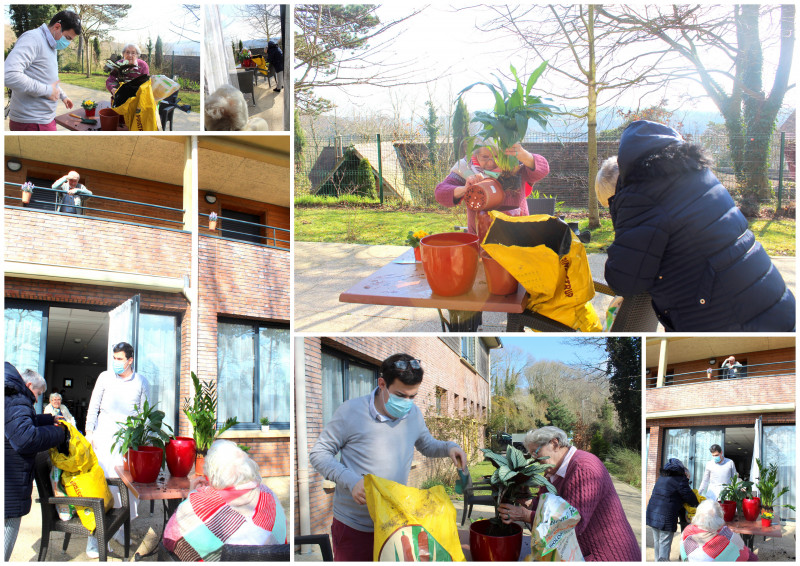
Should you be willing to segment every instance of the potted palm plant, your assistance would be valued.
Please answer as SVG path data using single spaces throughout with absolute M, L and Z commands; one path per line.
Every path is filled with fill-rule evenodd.
M 119 452 L 127 457 L 133 481 L 141 483 L 151 483 L 155 481 L 164 463 L 164 451 L 165 443 L 169 441 L 170 436 L 164 429 L 172 432 L 171 427 L 163 422 L 165 414 L 162 410 L 156 410 L 156 405 L 151 406 L 146 399 L 142 407 L 135 405 L 133 414 L 128 416 L 124 422 L 118 422 L 121 428 L 113 435 L 114 441 L 112 445 L 112 449 L 119 447 Z
M 501 503 L 514 503 L 531 497 L 530 487 L 538 489 L 543 487 L 552 493 L 557 493 L 554 487 L 544 476 L 544 472 L 549 466 L 534 458 L 527 459 L 523 453 L 512 445 L 507 445 L 505 456 L 487 449 L 481 449 L 485 456 L 496 468 L 490 479 L 495 503 L 495 518 L 477 521 L 470 526 L 470 550 L 475 561 L 518 561 L 522 540 L 522 528 L 517 524 L 504 524 L 499 516 L 498 508 Z
M 521 178 L 517 173 L 520 163 L 514 155 L 507 155 L 506 151 L 525 137 L 528 127 L 529 120 L 533 119 L 543 127 L 547 127 L 547 118 L 553 115 L 557 107 L 543 102 L 543 98 L 531 94 L 532 88 L 548 65 L 544 61 L 528 78 L 524 85 L 513 65 L 509 67 L 515 80 L 515 88 L 510 92 L 498 78 L 499 85 L 483 82 L 477 82 L 463 89 L 458 96 L 458 101 L 463 94 L 478 85 L 486 86 L 491 90 L 495 98 L 495 105 L 492 112 L 475 112 L 472 122 L 480 123 L 484 128 L 476 135 L 468 139 L 468 155 L 474 150 L 476 138 L 483 138 L 489 142 L 488 146 L 500 171 L 496 173 L 485 171 L 491 178 L 472 186 L 465 194 L 464 199 L 467 206 L 475 210 L 487 210 L 503 201 L 505 191 L 517 191 L 521 189 Z
M 27 204 L 30 202 L 31 197 L 34 187 L 33 182 L 26 182 L 21 185 L 22 196 L 21 197 L 22 203 Z
M 191 376 L 195 393 L 193 398 L 185 398 L 183 411 L 193 428 L 193 437 L 196 444 L 197 456 L 195 468 L 195 475 L 202 475 L 205 455 L 215 439 L 238 422 L 236 417 L 229 417 L 219 428 L 217 421 L 217 400 L 216 383 L 209 381 L 201 382 L 195 373 L 191 371 Z
M 767 465 L 763 465 L 759 459 L 756 459 L 757 465 L 759 469 L 759 479 L 755 486 L 760 495 L 762 509 L 773 514 L 772 519 L 779 522 L 779 518 L 777 512 L 777 507 L 785 507 L 795 511 L 795 507 L 789 504 L 777 504 L 777 500 L 782 496 L 790 491 L 788 486 L 779 490 L 778 470 L 778 466 L 774 463 Z

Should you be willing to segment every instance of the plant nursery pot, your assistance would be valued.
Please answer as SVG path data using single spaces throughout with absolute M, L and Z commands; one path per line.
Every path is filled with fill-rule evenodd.
M 162 449 L 157 447 L 144 446 L 140 446 L 138 450 L 129 449 L 128 453 L 128 457 L 131 475 L 134 482 L 143 483 L 153 483 L 157 479 L 162 463 Z
M 485 237 L 491 226 L 492 219 L 487 212 L 483 211 L 479 211 L 477 215 L 476 222 L 476 226 L 479 242 L 482 243 Z
M 736 510 L 736 501 L 724 501 L 719 503 L 721 508 L 722 508 L 725 522 L 729 522 L 733 520 L 735 516 Z
M 215 220 L 213 221 L 209 220 L 209 230 L 214 231 L 216 228 L 217 221 Z
M 423 250 L 422 257 L 423 269 L 429 285 L 433 293 L 442 296 L 457 296 L 465 293 L 472 288 L 476 276 L 480 249 L 477 235 L 456 232 L 430 235 L 423 238 L 420 242 L 420 246 Z
M 96 113 L 97 108 L 94 108 L 90 109 L 84 109 L 85 113 L 85 115 L 87 118 L 94 117 Z
M 419 247 L 414 248 L 414 257 L 416 261 L 422 261 L 421 250 L 422 249 L 418 246 Z
M 516 292 L 518 287 L 518 282 L 501 264 L 491 257 L 485 252 L 481 252 L 481 257 L 483 264 L 488 288 L 490 293 L 496 295 L 508 295 Z
M 473 523 L 470 527 L 469 534 L 470 550 L 473 561 L 480 562 L 518 562 L 522 545 L 522 528 L 516 523 L 507 526 L 511 534 L 496 536 L 489 534 L 495 527 L 489 520 L 481 520 Z
M 771 524 L 772 519 L 768 518 L 761 518 L 761 522 L 762 528 L 768 528 L 772 525 Z
M 102 131 L 116 131 L 118 128 L 120 115 L 116 113 L 113 109 L 108 108 L 104 108 L 99 110 L 100 123 Z
M 21 198 L 22 202 L 26 204 L 30 202 L 31 197 L 32 193 L 30 192 L 22 192 Z
M 761 511 L 760 498 L 755 498 L 742 500 L 742 510 L 744 517 L 746 521 L 755 521 L 758 517 Z
M 464 197 L 464 201 L 467 207 L 473 210 L 479 211 L 484 210 L 490 210 L 501 204 L 505 198 L 505 194 L 501 184 L 498 180 L 489 178 L 482 181 L 468 188 Z
M 197 453 L 196 457 L 195 468 L 195 476 L 204 476 L 204 459 L 205 455 L 203 454 Z
M 172 477 L 187 477 L 195 462 L 196 454 L 196 444 L 193 438 L 185 437 L 175 437 L 169 441 L 165 449 L 167 466 Z

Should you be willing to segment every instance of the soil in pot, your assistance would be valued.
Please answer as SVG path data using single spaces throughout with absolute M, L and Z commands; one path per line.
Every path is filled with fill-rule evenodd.
M 472 524 L 469 531 L 470 549 L 473 561 L 484 562 L 492 561 L 515 562 L 519 560 L 522 543 L 522 528 L 517 524 L 504 525 L 506 524 L 495 525 L 491 520 L 481 520 Z
M 488 288 L 490 293 L 496 295 L 508 295 L 516 292 L 518 288 L 518 282 L 501 264 L 491 257 L 485 252 L 481 252 L 481 257 L 483 264 Z
M 185 437 L 175 437 L 169 441 L 165 449 L 167 466 L 170 472 L 173 477 L 187 477 L 195 462 L 196 454 L 196 444 L 193 438 Z
M 736 511 L 736 501 L 724 501 L 719 503 L 721 508 L 722 508 L 724 516 L 724 521 L 729 522 L 734 519 Z
M 456 296 L 468 292 L 473 286 L 477 272 L 479 253 L 478 237 L 472 234 L 460 233 L 443 233 L 427 236 L 421 240 L 423 270 L 429 285 L 434 293 L 441 296 Z
M 758 517 L 761 511 L 760 498 L 755 498 L 742 500 L 742 512 L 744 517 L 746 521 L 755 521 Z
M 99 114 L 101 129 L 103 131 L 117 131 L 119 123 L 119 115 L 113 109 L 107 108 L 100 109 Z
M 161 448 L 148 446 L 140 446 L 138 450 L 129 449 L 128 456 L 130 471 L 133 481 L 140 483 L 152 483 L 156 481 L 161 468 L 163 451 Z

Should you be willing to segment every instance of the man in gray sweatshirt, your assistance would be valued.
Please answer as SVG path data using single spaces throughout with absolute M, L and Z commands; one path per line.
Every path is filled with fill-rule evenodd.
M 310 454 L 310 462 L 321 475 L 336 484 L 333 503 L 332 541 L 335 561 L 372 561 L 374 527 L 367 508 L 363 476 L 370 473 L 402 484 L 407 483 L 415 448 L 428 457 L 450 457 L 460 470 L 467 466 L 467 456 L 456 442 L 435 440 L 430 433 L 420 410 L 413 402 L 419 390 L 423 375 L 423 371 L 419 361 L 406 354 L 395 354 L 383 361 L 377 387 L 369 395 L 349 400 L 340 406 L 322 432 Z
M 78 17 L 73 11 L 59 11 L 51 20 L 49 24 L 43 24 L 38 28 L 27 31 L 20 36 L 5 61 L 5 87 L 10 88 L 12 92 L 9 115 L 10 131 L 56 131 L 55 118 L 58 100 L 63 100 L 67 109 L 72 109 L 73 103 L 59 86 L 57 56 L 56 51 L 66 48 L 73 39 L 81 33 L 81 25 Z

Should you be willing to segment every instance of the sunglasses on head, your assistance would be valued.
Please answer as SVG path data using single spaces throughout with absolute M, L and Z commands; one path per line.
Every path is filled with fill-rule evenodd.
M 402 371 L 406 370 L 409 368 L 417 370 L 421 369 L 421 364 L 420 360 L 414 359 L 408 361 L 404 360 L 398 360 L 393 363 L 394 367 Z

